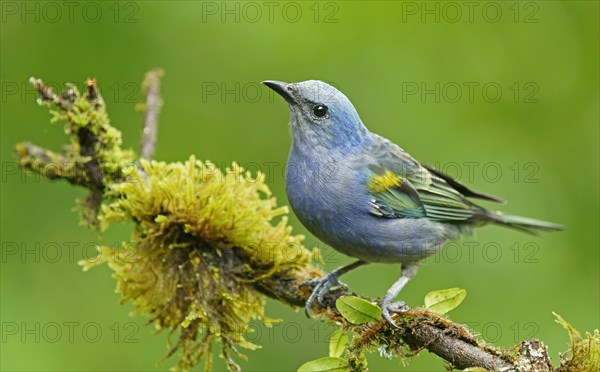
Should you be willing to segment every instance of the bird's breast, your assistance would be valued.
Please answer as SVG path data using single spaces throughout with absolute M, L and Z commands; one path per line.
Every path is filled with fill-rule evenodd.
M 350 222 L 366 212 L 368 199 L 364 185 L 354 170 L 349 166 L 349 162 L 334 158 L 315 158 L 299 157 L 292 152 L 288 160 L 286 176 L 286 191 L 291 207 L 296 215 L 309 231 L 324 240 L 348 226 Z

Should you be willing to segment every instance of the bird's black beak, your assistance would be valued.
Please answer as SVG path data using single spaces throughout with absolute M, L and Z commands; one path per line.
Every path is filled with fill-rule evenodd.
M 266 86 L 273 90 L 281 96 L 289 103 L 295 103 L 294 97 L 292 96 L 293 88 L 288 83 L 277 81 L 271 80 L 267 80 L 262 82 Z

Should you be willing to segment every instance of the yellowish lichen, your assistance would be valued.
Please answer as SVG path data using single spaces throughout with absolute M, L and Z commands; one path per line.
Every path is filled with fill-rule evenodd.
M 150 315 L 159 329 L 180 330 L 180 336 L 168 355 L 180 350 L 181 356 L 177 369 L 189 369 L 205 357 L 209 366 L 213 340 L 221 340 L 223 347 L 223 356 L 231 370 L 240 369 L 229 354 L 238 353 L 235 345 L 249 349 L 258 348 L 243 337 L 250 331 L 248 323 L 253 319 L 259 319 L 270 325 L 273 321 L 264 315 L 264 297 L 253 289 L 252 282 L 284 271 L 302 268 L 311 261 L 311 253 L 301 245 L 302 236 L 293 234 L 287 223 L 287 207 L 277 207 L 261 173 L 254 178 L 235 163 L 223 172 L 209 162 L 201 162 L 192 157 L 185 163 L 141 162 L 140 168 L 129 169 L 130 178 L 125 182 L 114 184 L 110 187 L 111 202 L 103 206 L 100 219 L 102 228 L 114 221 L 136 221 L 133 241 L 121 249 L 99 248 L 99 257 L 81 263 L 87 269 L 105 261 L 114 271 L 122 301 L 133 300 L 136 312 Z
M 89 91 L 82 95 L 74 85 L 67 84 L 68 88 L 63 94 L 64 100 L 70 104 L 51 111 L 52 115 L 51 122 L 65 122 L 64 131 L 70 135 L 70 145 L 66 147 L 66 154 L 74 163 L 92 159 L 82 159 L 80 148 L 88 143 L 82 143 L 83 132 L 89 132 L 89 138 L 87 142 L 93 147 L 90 156 L 93 160 L 98 162 L 100 170 L 106 184 L 120 180 L 124 176 L 120 171 L 127 166 L 134 163 L 134 151 L 121 149 L 122 143 L 121 132 L 112 126 L 108 117 L 105 104 L 102 97 L 98 94 L 92 97 Z M 95 81 L 89 80 L 87 86 L 95 85 Z M 41 101 L 46 104 L 52 104 L 49 102 Z
M 87 187 L 90 191 L 88 197 L 78 201 L 82 224 L 91 227 L 98 227 L 98 213 L 105 187 L 111 183 L 120 182 L 127 176 L 122 172 L 135 162 L 135 155 L 133 151 L 122 148 L 122 139 L 121 132 L 110 124 L 105 104 L 94 79 L 87 80 L 87 91 L 82 94 L 74 84 L 67 84 L 67 89 L 57 96 L 39 79 L 31 78 L 30 81 L 43 95 L 37 102 L 50 108 L 51 122 L 64 122 L 64 131 L 70 138 L 69 144 L 64 146 L 64 151 L 59 158 L 47 158 L 43 164 L 36 164 L 35 154 L 27 157 L 22 146 L 16 148 L 20 165 L 54 178 L 64 178 L 73 183 Z M 52 153 L 45 152 L 46 157 Z
M 560 365 L 556 370 L 560 372 L 573 372 L 596 371 L 600 371 L 600 332 L 597 328 L 593 333 L 586 332 L 586 338 L 582 338 L 581 333 L 559 315 L 554 313 L 557 323 L 561 324 L 568 332 L 570 339 L 570 346 L 568 350 L 560 356 Z

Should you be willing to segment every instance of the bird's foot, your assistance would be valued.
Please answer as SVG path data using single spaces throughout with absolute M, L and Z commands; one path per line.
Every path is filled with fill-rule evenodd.
M 398 301 L 392 303 L 384 299 L 381 304 L 382 311 L 382 315 L 385 320 L 394 327 L 399 328 L 392 318 L 390 313 L 398 313 L 398 314 L 406 312 L 410 309 L 404 301 Z
M 310 318 L 310 311 L 315 300 L 316 299 L 319 304 L 323 306 L 323 300 L 325 295 L 332 289 L 342 288 L 344 290 L 348 290 L 348 286 L 338 281 L 339 274 L 335 271 L 327 274 L 323 277 L 314 279 L 305 282 L 300 286 L 313 287 L 312 291 L 309 297 L 306 302 L 305 306 L 305 310 L 306 316 Z

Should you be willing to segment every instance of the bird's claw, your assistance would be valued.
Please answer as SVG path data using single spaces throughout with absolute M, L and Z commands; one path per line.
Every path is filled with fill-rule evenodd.
M 306 316 L 310 318 L 310 311 L 315 300 L 316 299 L 319 304 L 323 306 L 323 301 L 325 294 L 335 287 L 337 287 L 347 291 L 348 286 L 343 283 L 339 282 L 337 273 L 332 272 L 332 273 L 327 274 L 323 277 L 314 279 L 305 282 L 300 286 L 307 287 L 313 287 L 312 291 L 309 297 L 306 302 L 305 307 L 305 312 Z
M 399 328 L 392 318 L 390 313 L 396 313 L 398 314 L 406 312 L 410 309 L 404 301 L 399 301 L 392 303 L 388 302 L 384 300 L 381 304 L 382 311 L 382 315 L 385 320 L 395 328 Z

